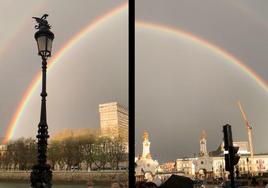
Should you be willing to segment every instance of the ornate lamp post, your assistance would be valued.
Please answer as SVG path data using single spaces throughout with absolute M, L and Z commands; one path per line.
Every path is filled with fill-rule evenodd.
M 35 38 L 37 42 L 38 49 L 38 53 L 42 58 L 42 90 L 41 95 L 42 99 L 41 104 L 41 109 L 40 122 L 38 126 L 38 133 L 36 137 L 38 140 L 38 155 L 37 164 L 33 166 L 30 178 L 31 182 L 31 186 L 34 188 L 51 188 L 52 184 L 51 182 L 52 178 L 52 171 L 50 170 L 50 166 L 47 162 L 47 155 L 46 157 L 47 149 L 47 139 L 49 138 L 48 131 L 46 112 L 46 95 L 47 97 L 46 88 L 46 78 L 47 58 L 51 56 L 52 42 L 54 38 L 54 34 L 50 30 L 51 27 L 46 20 L 47 14 L 46 14 L 41 17 L 42 18 L 32 17 L 37 21 L 37 25 L 34 27 L 39 30 L 35 34 Z

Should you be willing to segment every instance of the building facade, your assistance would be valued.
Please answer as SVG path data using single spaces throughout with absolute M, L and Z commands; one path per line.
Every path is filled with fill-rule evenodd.
M 7 150 L 7 145 L 0 145 L 0 155 L 2 156 Z
M 135 158 L 136 167 L 135 170 L 136 176 L 145 175 L 146 173 L 150 173 L 155 174 L 158 170 L 159 165 L 158 161 L 152 159 L 152 157 L 150 151 L 150 145 L 149 136 L 148 132 L 144 132 L 143 141 L 143 152 L 140 156 Z
M 103 136 L 113 138 L 118 138 L 118 137 L 122 138 L 124 142 L 128 142 L 128 110 L 117 102 L 114 102 L 110 103 L 100 104 L 99 107 L 100 118 L 101 136 Z
M 184 158 L 182 159 L 177 159 L 176 162 L 176 169 L 177 171 L 182 173 L 186 176 L 187 176 L 191 177 L 195 175 L 195 163 L 194 165 L 195 158 Z
M 190 158 L 180 158 L 176 160 L 176 169 L 186 175 L 186 176 L 203 178 L 214 177 L 214 178 L 219 177 L 224 178 L 228 177 L 229 172 L 225 171 L 225 163 L 223 141 L 216 151 L 208 153 L 206 147 L 207 140 L 206 139 L 206 135 L 204 130 L 201 135 L 200 142 L 200 151 L 198 157 Z M 254 154 L 251 158 L 248 142 L 244 141 L 234 142 L 233 145 L 239 147 L 238 154 L 240 155 L 240 159 L 238 163 L 235 168 L 235 171 L 238 171 L 239 176 L 246 176 L 261 175 L 264 173 L 268 173 L 268 154 Z

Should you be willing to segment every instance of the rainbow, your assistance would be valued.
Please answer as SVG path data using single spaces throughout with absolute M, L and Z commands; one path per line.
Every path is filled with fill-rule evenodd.
M 96 28 L 101 25 L 105 23 L 109 18 L 118 14 L 127 9 L 128 5 L 127 1 L 126 3 L 122 4 L 105 14 L 95 19 L 95 21 L 91 22 L 84 28 L 76 34 L 66 43 L 64 45 L 53 57 L 48 63 L 48 70 L 50 70 L 68 51 L 84 37 Z M 1 143 L 6 144 L 13 136 L 16 127 L 19 121 L 22 116 L 23 112 L 29 101 L 32 96 L 33 93 L 39 84 L 41 80 L 41 72 L 37 74 L 28 87 L 21 100 L 12 118 L 7 127 L 7 129 L 4 140 Z
M 228 62 L 234 65 L 244 72 L 245 74 L 249 76 L 260 86 L 268 93 L 268 84 L 259 76 L 251 69 L 244 64 L 238 59 L 223 49 L 203 39 L 188 32 L 181 30 L 180 29 L 153 23 L 149 23 L 140 21 L 136 21 L 135 26 L 138 28 L 143 28 L 152 30 L 165 32 L 171 34 L 177 35 L 178 36 L 189 40 L 194 43 L 202 46 L 208 49 L 214 53 L 228 60 Z M 85 28 L 77 34 L 60 49 L 48 64 L 48 69 L 51 69 L 54 64 L 59 61 L 62 56 L 74 45 L 82 38 L 91 31 L 99 25 L 104 22 L 110 17 L 122 11 L 127 8 L 127 3 L 126 3 L 116 8 L 110 12 L 101 17 L 100 17 L 90 24 Z M 16 111 L 8 125 L 6 136 L 3 143 L 7 143 L 12 137 L 16 127 L 24 110 L 28 103 L 34 91 L 38 85 L 41 79 L 41 72 L 33 80 L 24 94 L 20 103 L 16 110 Z
M 159 31 L 175 35 L 186 39 L 196 44 L 208 49 L 217 55 L 224 58 L 224 59 L 229 60 L 226 62 L 232 63 L 230 64 L 234 65 L 244 72 L 245 74 L 249 76 L 260 86 L 267 92 L 268 92 L 268 84 L 258 75 L 251 69 L 231 54 L 223 49 L 191 33 L 169 26 L 162 25 L 154 23 L 149 23 L 141 21 L 136 21 L 135 26 L 138 28 L 143 28 L 156 31 Z

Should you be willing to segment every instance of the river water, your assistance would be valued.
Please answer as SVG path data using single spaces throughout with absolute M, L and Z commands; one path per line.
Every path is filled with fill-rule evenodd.
M 27 183 L 14 183 L 4 182 L 0 182 L 0 188 L 30 188 L 30 185 Z M 87 188 L 87 186 L 86 185 L 76 184 L 53 184 L 52 188 Z M 98 185 L 94 185 L 94 188 L 108 188 L 111 186 Z

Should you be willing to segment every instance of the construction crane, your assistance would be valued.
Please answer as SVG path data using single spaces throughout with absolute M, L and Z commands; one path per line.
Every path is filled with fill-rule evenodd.
M 250 152 L 251 157 L 253 157 L 253 150 L 252 135 L 252 125 L 251 127 L 247 119 L 244 111 L 240 102 L 238 100 L 238 105 L 244 121 L 247 129 L 248 135 L 249 146 Z

